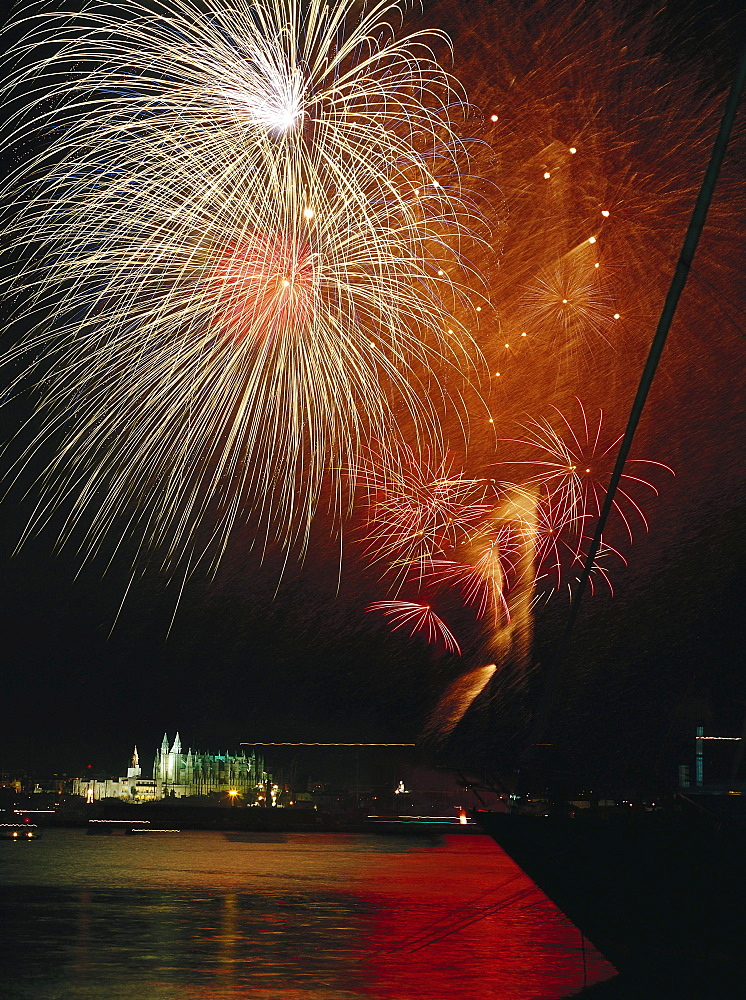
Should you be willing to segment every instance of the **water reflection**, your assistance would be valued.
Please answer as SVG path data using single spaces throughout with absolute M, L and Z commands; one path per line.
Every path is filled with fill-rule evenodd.
M 402 1000 L 440 1000 L 453 993 L 466 1000 L 498 997 L 502 1000 L 549 1000 L 581 989 L 584 975 L 580 934 L 487 837 L 451 837 L 429 844 L 406 838 L 297 834 L 284 837 L 189 832 L 169 838 L 89 838 L 81 831 L 50 831 L 37 844 L 1 844 L 0 869 L 5 993 L 8 1000 L 205 1000 Z M 607 977 L 613 970 L 587 945 L 585 975 L 588 983 Z

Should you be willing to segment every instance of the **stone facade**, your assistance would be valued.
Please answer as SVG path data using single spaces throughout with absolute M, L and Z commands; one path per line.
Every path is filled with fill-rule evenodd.
M 170 749 L 166 733 L 160 748 L 156 753 L 153 771 L 153 777 L 161 789 L 161 797 L 200 796 L 234 790 L 241 796 L 253 795 L 265 779 L 263 759 L 254 755 L 209 754 L 191 750 L 183 751 L 178 732 Z
M 178 732 L 171 746 L 165 733 L 160 748 L 156 751 L 152 778 L 142 777 L 136 746 L 126 776 L 107 779 L 94 779 L 76 778 L 73 782 L 73 792 L 91 802 L 107 798 L 116 798 L 135 802 L 154 801 L 166 798 L 180 798 L 233 792 L 242 800 L 253 800 L 256 796 L 263 797 L 266 778 L 263 759 L 255 755 L 208 754 L 189 749 L 184 753 Z

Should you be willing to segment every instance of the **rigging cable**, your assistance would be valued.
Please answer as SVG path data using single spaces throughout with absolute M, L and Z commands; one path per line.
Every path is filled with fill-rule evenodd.
M 575 592 L 572 597 L 567 621 L 553 666 L 550 670 L 540 698 L 535 717 L 528 752 L 535 755 L 539 745 L 546 745 L 545 733 L 562 676 L 580 603 L 589 580 L 600 545 L 602 536 L 634 437 L 673 319 L 681 295 L 686 283 L 712 198 L 719 173 L 727 148 L 746 79 L 746 46 L 744 46 L 724 108 L 723 116 L 672 279 L 632 406 L 603 505 Z

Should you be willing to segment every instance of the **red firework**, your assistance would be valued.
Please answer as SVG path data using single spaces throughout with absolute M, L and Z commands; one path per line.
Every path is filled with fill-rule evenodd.
M 216 325 L 221 341 L 239 345 L 247 342 L 255 346 L 286 334 L 296 335 L 312 320 L 319 281 L 317 261 L 308 244 L 280 235 L 248 234 L 241 242 L 229 242 L 220 257 L 213 273 L 211 285 L 216 301 Z
M 515 535 L 505 523 L 495 531 L 482 530 L 469 546 L 469 561 L 450 559 L 434 559 L 423 577 L 426 582 L 458 586 L 465 604 L 476 607 L 476 618 L 485 618 L 489 613 L 496 625 L 501 618 L 507 623 L 510 619 L 509 607 L 505 596 L 509 586 L 508 579 L 515 566 L 515 558 L 518 553 Z
M 461 649 L 455 637 L 442 620 L 434 613 L 429 605 L 414 602 L 402 601 L 380 601 L 371 603 L 365 610 L 369 612 L 378 611 L 390 619 L 392 630 L 408 627 L 410 636 L 419 633 L 424 634 L 428 643 L 435 643 L 441 640 L 447 651 L 461 655 Z
M 373 553 L 376 560 L 385 560 L 406 570 L 419 566 L 419 576 L 424 575 L 426 568 L 433 560 L 453 553 L 454 549 L 477 533 L 494 505 L 489 498 L 494 489 L 487 479 L 468 479 L 455 470 L 455 459 L 450 455 L 435 461 L 428 451 L 423 455 L 404 445 L 396 463 L 378 455 L 360 474 L 369 496 L 368 552 Z
M 603 411 L 599 411 L 597 424 L 590 422 L 582 402 L 577 398 L 582 423 L 576 429 L 557 407 L 552 407 L 558 418 L 559 430 L 548 419 L 532 420 L 524 426 L 528 437 L 507 440 L 530 447 L 539 453 L 537 458 L 500 463 L 527 466 L 539 470 L 525 481 L 525 485 L 539 486 L 542 491 L 545 522 L 557 534 L 564 531 L 582 537 L 585 527 L 599 516 L 605 498 L 619 443 L 623 435 L 619 435 L 610 440 L 603 437 L 604 423 Z M 613 510 L 623 522 L 631 543 L 633 539 L 631 519 L 638 516 L 647 532 L 648 523 L 640 505 L 630 491 L 637 487 L 645 488 L 657 496 L 659 490 L 648 480 L 630 473 L 623 473 L 613 504 Z M 654 466 L 674 474 L 670 467 L 654 460 L 628 459 L 628 464 Z

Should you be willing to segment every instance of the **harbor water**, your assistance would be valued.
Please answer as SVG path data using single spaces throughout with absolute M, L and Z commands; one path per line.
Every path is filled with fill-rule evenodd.
M 486 1000 L 548 1000 L 569 996 L 614 974 L 614 970 L 490 838 L 483 836 L 412 837 L 308 833 L 286 834 L 187 832 L 141 836 L 90 837 L 78 829 L 50 829 L 37 842 L 0 842 L 1 995 L 6 1000 L 407 1000 Z

